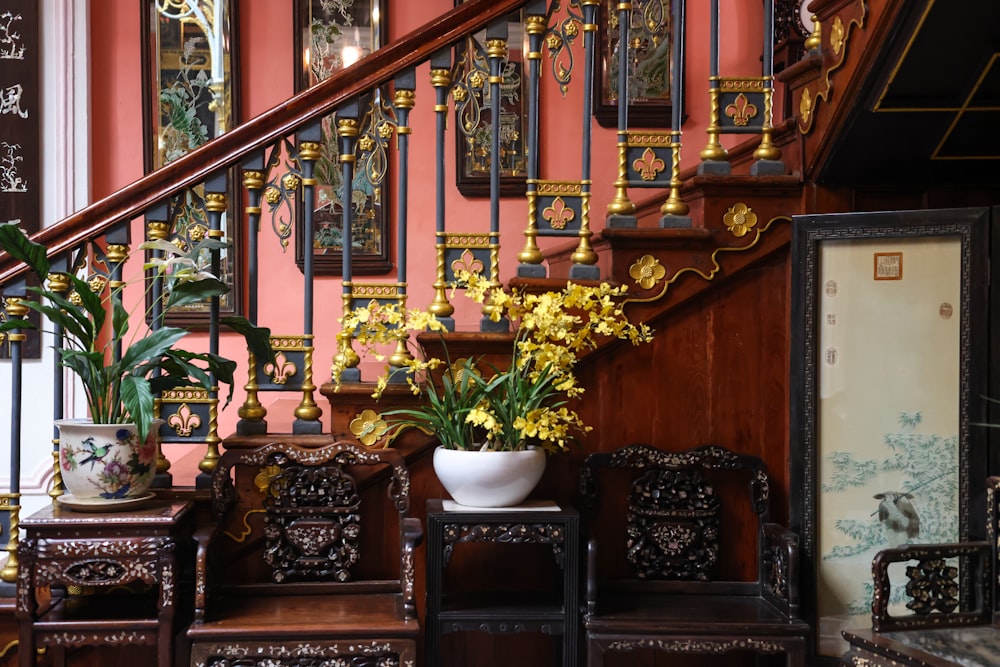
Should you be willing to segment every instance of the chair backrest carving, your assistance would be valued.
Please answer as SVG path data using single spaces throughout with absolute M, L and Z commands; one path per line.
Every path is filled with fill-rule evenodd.
M 737 476 L 749 483 L 749 509 L 756 522 L 754 537 L 760 543 L 762 526 L 766 523 L 768 514 L 769 482 L 764 463 L 758 457 L 738 454 L 719 446 L 709 445 L 683 452 L 669 452 L 646 445 L 636 444 L 610 452 L 595 453 L 588 456 L 580 475 L 581 506 L 592 516 L 598 502 L 613 503 L 611 498 L 600 498 L 604 482 L 599 480 L 601 469 L 620 469 L 630 474 L 625 499 L 625 560 L 633 578 L 647 580 L 708 582 L 715 579 L 720 559 L 723 515 L 731 516 L 734 508 L 724 504 L 714 481 L 716 471 L 737 471 Z M 753 574 L 759 579 L 762 562 Z M 743 511 L 747 512 L 747 501 L 743 501 Z
M 363 550 L 362 535 L 365 530 L 377 531 L 383 528 L 362 510 L 362 497 L 366 486 L 377 483 L 388 487 L 389 504 L 403 518 L 409 509 L 409 475 L 400 454 L 393 450 L 365 450 L 349 442 L 332 442 L 322 447 L 306 448 L 287 443 L 273 443 L 252 451 L 228 450 L 220 459 L 213 477 L 213 514 L 220 521 L 233 505 L 238 495 L 236 469 L 249 470 L 260 499 L 259 506 L 263 516 L 263 560 L 269 568 L 271 578 L 275 583 L 328 581 L 345 583 L 355 579 L 354 569 L 361 560 Z
M 719 518 L 720 504 L 712 486 L 697 470 L 666 470 L 657 468 L 646 472 L 631 484 L 626 513 L 626 550 L 629 564 L 637 578 L 648 578 L 708 580 L 719 555 Z
M 276 582 L 295 579 L 348 581 L 351 577 L 351 568 L 360 558 L 358 538 L 361 532 L 360 499 L 354 478 L 336 464 L 309 466 L 288 463 L 285 455 L 276 453 L 273 458 L 280 472 L 270 479 L 264 503 L 266 548 L 263 557 L 272 569 L 272 576 Z

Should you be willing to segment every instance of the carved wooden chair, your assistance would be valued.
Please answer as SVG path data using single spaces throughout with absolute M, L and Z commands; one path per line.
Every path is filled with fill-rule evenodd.
M 768 520 L 769 480 L 762 460 L 712 445 L 677 454 L 644 445 L 631 445 L 615 451 L 591 454 L 586 459 L 580 475 L 581 506 L 585 513 L 588 536 L 584 623 L 588 666 L 604 665 L 605 653 L 650 650 L 667 653 L 716 654 L 743 650 L 760 654 L 785 654 L 788 666 L 803 665 L 809 626 L 798 618 L 798 536 Z M 741 486 L 749 485 L 749 497 Z
M 870 630 L 847 630 L 842 633 L 851 646 L 841 662 L 846 665 L 951 665 L 995 665 L 1000 652 L 1000 626 L 995 619 L 998 561 L 997 540 L 1000 517 L 1000 478 L 989 478 L 987 488 L 987 540 L 940 544 L 915 544 L 886 549 L 877 553 L 872 564 L 873 585 L 872 626 Z
M 277 442 L 252 450 L 230 449 L 220 458 L 212 479 L 212 511 L 216 524 L 197 533 L 195 620 L 187 632 L 191 645 L 191 664 L 199 667 L 345 665 L 353 667 L 414 665 L 419 627 L 414 599 L 414 550 L 422 535 L 419 519 L 408 517 L 410 482 L 401 454 L 391 449 L 367 451 L 348 442 L 332 442 L 324 446 L 309 448 Z

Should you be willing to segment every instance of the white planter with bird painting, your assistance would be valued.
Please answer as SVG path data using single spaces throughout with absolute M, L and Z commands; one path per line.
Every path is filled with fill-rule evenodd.
M 74 509 L 81 505 L 113 505 L 133 502 L 148 497 L 150 486 L 156 471 L 158 429 L 163 420 L 154 420 L 145 442 L 140 444 L 135 424 L 95 424 L 85 419 L 65 419 L 56 421 L 59 431 L 59 467 L 67 496 L 60 497 L 60 502 Z

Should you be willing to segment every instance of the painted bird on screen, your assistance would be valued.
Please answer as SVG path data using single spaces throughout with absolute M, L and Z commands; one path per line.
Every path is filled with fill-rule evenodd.
M 873 495 L 880 501 L 877 512 L 879 521 L 883 524 L 885 535 L 891 547 L 899 546 L 910 542 L 920 534 L 920 520 L 916 510 L 911 501 L 914 496 L 910 493 L 906 493 L 895 491 L 887 491 Z

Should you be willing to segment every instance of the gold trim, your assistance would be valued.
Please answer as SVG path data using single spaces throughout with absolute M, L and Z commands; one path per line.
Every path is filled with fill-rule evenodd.
M 407 285 L 404 283 L 356 283 L 351 285 L 351 295 L 354 300 L 359 301 L 363 299 L 369 300 L 374 299 L 398 299 L 404 295 L 402 291 Z
M 0 652 L 0 658 L 5 658 L 8 652 L 19 645 L 19 640 L 12 640 L 6 644 Z
M 867 7 L 864 0 L 854 0 L 852 7 L 859 12 L 859 15 L 850 17 L 846 25 L 843 29 L 843 42 L 842 47 L 836 55 L 836 60 L 829 65 L 823 72 L 823 83 L 817 84 L 817 88 L 808 93 L 811 103 L 809 117 L 801 116 L 797 124 L 801 134 L 808 134 L 812 129 L 816 116 L 815 111 L 821 99 L 829 101 L 832 91 L 831 77 L 833 72 L 842 66 L 847 54 L 847 43 L 850 39 L 852 26 L 856 26 L 860 29 L 864 27 L 867 16 Z M 807 85 L 803 90 L 802 96 L 806 95 L 810 89 Z M 837 18 L 843 26 L 843 20 L 838 14 Z M 800 111 L 802 106 L 800 95 Z
M 689 213 L 689 206 L 680 198 L 680 190 L 682 183 L 680 177 L 680 165 L 681 161 L 680 150 L 682 145 L 680 141 L 682 132 L 678 131 L 675 133 L 671 133 L 672 137 L 671 145 L 672 161 L 670 185 L 670 193 L 667 199 L 660 208 L 661 215 L 667 215 L 684 216 Z
M 719 122 L 720 105 L 719 86 L 721 79 L 717 77 L 710 77 L 710 122 L 706 130 L 708 141 L 707 145 L 700 152 L 699 156 L 702 161 L 728 161 L 728 150 L 722 146 L 719 140 L 721 128 Z
M 241 533 L 239 536 L 227 530 L 222 533 L 237 543 L 242 543 L 251 535 L 253 531 L 248 522 L 248 517 L 252 514 L 265 513 L 265 509 L 250 509 L 242 516 L 242 522 L 245 529 Z
M 679 269 L 672 277 L 664 282 L 662 290 L 656 295 L 645 298 L 626 298 L 622 303 L 651 303 L 664 297 L 673 283 L 681 276 L 687 273 L 694 273 L 707 281 L 711 281 L 721 270 L 718 257 L 721 252 L 743 252 L 754 248 L 759 242 L 763 234 L 769 230 L 775 221 L 781 221 L 791 223 L 791 218 L 787 216 L 775 216 L 763 228 L 757 228 L 754 239 L 748 245 L 735 247 L 718 247 L 710 257 L 713 267 L 707 274 L 698 267 L 690 266 Z
M 740 78 L 720 78 L 718 88 L 720 92 L 764 92 L 766 89 L 766 83 L 772 77 L 744 77 Z
M 151 221 L 147 223 L 147 237 L 152 240 L 164 240 L 168 238 L 170 226 L 169 223 L 161 221 Z
M 444 234 L 445 240 L 444 247 L 448 249 L 464 248 L 475 249 L 488 249 L 492 247 L 494 234 L 483 232 L 448 232 Z

